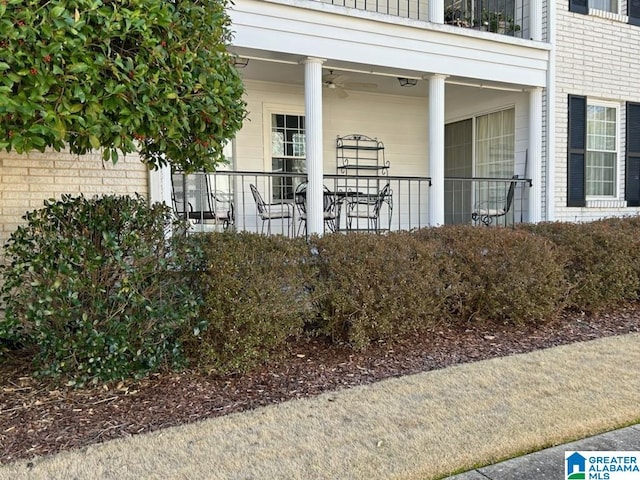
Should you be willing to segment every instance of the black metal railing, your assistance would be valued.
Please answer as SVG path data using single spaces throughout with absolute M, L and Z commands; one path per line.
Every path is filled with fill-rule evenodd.
M 527 38 L 525 31 L 525 9 L 527 2 L 523 0 L 444 0 L 444 20 L 446 24 L 522 38 Z M 367 11 L 371 11 L 388 15 L 419 20 L 428 21 L 428 0 L 316 0 L 326 3 Z
M 462 177 L 445 177 L 445 224 L 465 224 L 472 223 L 476 225 L 497 226 L 508 226 L 529 221 L 529 213 L 528 208 L 531 179 L 512 177 L 514 178 Z
M 305 174 L 274 172 L 220 171 L 210 174 L 199 173 L 186 175 L 173 174 L 174 207 L 178 214 L 190 219 L 192 231 L 212 231 L 233 230 L 293 236 L 306 234 L 306 192 L 303 186 L 307 179 Z M 365 231 L 410 230 L 429 226 L 428 198 L 431 181 L 430 177 L 389 176 L 369 176 L 324 174 L 324 228 L 327 233 L 334 230 L 342 232 Z M 444 182 L 445 192 L 445 224 L 472 224 L 480 226 L 507 226 L 530 221 L 528 208 L 531 180 L 526 178 L 446 177 Z M 282 184 L 287 184 L 286 193 L 280 194 Z
M 307 179 L 305 174 L 274 172 L 220 171 L 214 173 L 176 174 L 172 175 L 173 187 L 173 206 L 178 214 L 190 220 L 192 231 L 221 231 L 226 229 L 292 236 L 306 234 L 306 211 L 304 185 Z M 325 198 L 325 232 L 409 230 L 428 226 L 428 202 L 430 177 L 389 176 L 362 176 L 335 174 L 324 174 Z M 285 192 L 277 186 L 289 185 Z
M 328 3 L 355 9 L 380 13 L 406 18 L 427 21 L 428 17 L 427 0 L 317 0 L 324 3 Z
M 524 38 L 524 25 L 525 13 L 524 8 L 525 2 L 513 0 L 445 0 L 444 20 L 446 24 L 517 37 Z

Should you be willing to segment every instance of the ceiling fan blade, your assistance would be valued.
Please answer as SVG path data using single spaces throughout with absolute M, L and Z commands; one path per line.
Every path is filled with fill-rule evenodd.
M 344 75 L 334 75 L 333 82 L 337 84 L 341 84 L 345 82 L 349 77 Z
M 342 88 L 338 87 L 333 87 L 335 88 L 328 88 L 324 90 L 323 95 L 327 97 L 343 99 L 348 97 L 349 96 L 347 92 Z
M 349 96 L 347 92 L 342 88 L 335 89 L 337 97 L 341 99 L 347 98 Z
M 341 74 L 334 74 L 332 69 L 327 74 L 323 75 L 322 80 L 323 82 L 332 83 L 340 83 L 344 81 L 347 77 Z
M 378 85 L 374 83 L 358 82 L 348 82 L 343 85 L 345 88 L 352 89 L 370 90 L 374 90 L 378 88 Z

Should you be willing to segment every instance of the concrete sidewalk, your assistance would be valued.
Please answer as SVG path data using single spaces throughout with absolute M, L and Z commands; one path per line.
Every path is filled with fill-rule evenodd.
M 493 465 L 466 472 L 462 474 L 450 477 L 445 480 L 517 480 L 527 479 L 550 480 L 556 480 L 564 478 L 564 473 L 565 452 L 580 451 L 640 451 L 640 424 L 609 432 L 526 455 Z
M 580 438 L 640 422 L 640 334 L 629 334 L 460 365 L 297 400 L 142 435 L 120 439 L 53 456 L 0 466 L 0 479 L 118 479 L 248 479 L 355 480 L 398 479 L 423 480 L 436 479 Z M 563 468 L 562 450 L 573 447 L 564 446 L 466 473 L 457 479 L 472 480 L 490 478 L 494 480 L 556 478 Z M 617 443 L 598 443 L 596 449 L 640 449 L 626 439 L 639 433 L 637 426 L 593 438 Z

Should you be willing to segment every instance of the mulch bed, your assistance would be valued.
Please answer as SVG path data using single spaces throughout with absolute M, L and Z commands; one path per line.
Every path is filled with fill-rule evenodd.
M 601 315 L 566 314 L 553 321 L 536 326 L 519 327 L 469 323 L 443 326 L 428 335 L 411 335 L 391 344 L 380 343 L 363 352 L 356 352 L 343 345 L 331 345 L 319 339 L 311 339 L 295 344 L 286 358 L 272 362 L 247 374 L 222 376 L 194 371 L 156 374 L 142 380 L 89 389 L 72 389 L 37 380 L 30 376 L 26 358 L 13 357 L 0 361 L 0 464 L 36 456 L 47 455 L 108 440 L 156 430 L 334 390 L 371 383 L 382 379 L 442 368 L 452 365 L 535 350 L 575 342 L 640 331 L 640 305 L 634 305 Z

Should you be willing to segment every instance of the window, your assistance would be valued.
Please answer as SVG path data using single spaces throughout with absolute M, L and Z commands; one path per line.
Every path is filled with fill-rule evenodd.
M 627 7 L 626 12 L 622 12 L 620 6 L 620 0 L 569 0 L 569 11 L 581 14 L 588 15 L 590 9 L 591 9 L 614 13 L 615 14 L 626 13 L 628 19 L 628 23 L 632 25 L 640 26 L 640 0 L 626 0 Z
M 515 109 L 513 108 L 476 117 L 476 157 L 475 176 L 493 178 L 512 178 L 515 168 Z M 475 188 L 475 204 L 502 205 L 506 198 L 510 183 L 502 182 L 490 182 L 480 182 Z
M 589 0 L 589 8 L 605 11 L 613 13 L 619 13 L 618 0 Z
M 586 196 L 616 196 L 617 140 L 617 110 L 615 106 L 600 104 L 588 101 L 587 108 L 586 166 Z
M 271 114 L 271 155 L 272 171 L 299 174 L 299 176 L 279 176 L 274 178 L 272 195 L 274 201 L 292 199 L 296 186 L 304 180 L 306 170 L 305 133 L 305 116 L 286 114 Z
M 512 178 L 515 168 L 515 109 L 513 107 L 445 125 L 445 177 Z M 504 202 L 510 183 L 498 181 L 484 181 L 476 182 L 452 180 L 445 183 L 445 224 L 467 223 L 471 217 L 473 204 L 481 202 L 492 203 Z
M 618 131 L 619 105 L 615 104 L 595 101 L 583 96 L 569 95 L 568 100 L 568 138 L 567 207 L 586 207 L 586 197 L 605 197 L 609 199 L 617 197 L 618 141 Z
M 476 117 L 476 164 L 475 175 L 482 177 L 512 177 L 514 169 L 515 141 L 515 108 L 504 110 Z
M 445 177 L 466 177 L 471 178 L 473 174 L 473 119 L 468 119 L 445 125 Z M 471 188 L 471 182 L 445 181 L 445 224 L 465 224 L 471 216 L 473 202 Z

